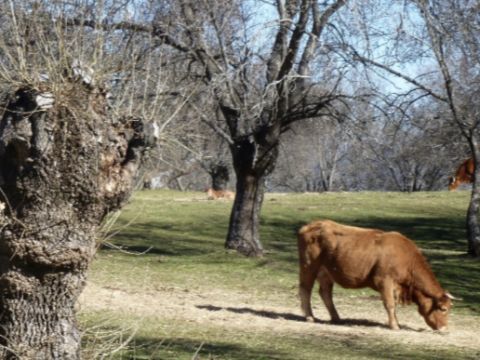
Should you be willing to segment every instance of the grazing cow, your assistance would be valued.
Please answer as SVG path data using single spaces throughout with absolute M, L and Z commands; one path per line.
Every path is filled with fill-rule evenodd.
M 234 199 L 235 195 L 235 193 L 231 191 L 225 190 L 215 190 L 211 188 L 210 188 L 206 190 L 207 194 L 207 199 L 210 200 L 225 199 L 230 200 Z
M 473 177 L 475 169 L 475 164 L 473 158 L 471 158 L 464 161 L 458 168 L 455 174 L 455 176 L 451 177 L 449 183 L 449 188 L 448 186 L 449 191 L 453 191 L 457 189 L 457 188 L 461 183 L 465 183 L 469 184 L 473 182 Z
M 332 322 L 338 322 L 340 319 L 333 302 L 332 291 L 335 282 L 345 288 L 360 288 L 369 287 L 380 292 L 388 317 L 388 321 L 390 329 L 400 329 L 395 313 L 396 303 L 414 303 L 418 304 L 418 310 L 430 327 L 436 330 L 446 329 L 452 296 L 440 286 L 424 257 L 414 243 L 400 233 L 346 226 L 327 220 L 313 222 L 302 227 L 298 234 L 298 244 L 300 268 L 300 287 L 299 291 L 301 306 L 307 321 L 314 322 L 311 306 L 311 292 L 316 279 L 320 285 L 320 295 L 330 315 Z

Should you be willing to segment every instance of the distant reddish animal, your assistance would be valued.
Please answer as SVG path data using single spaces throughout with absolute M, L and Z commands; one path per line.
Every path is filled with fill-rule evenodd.
M 408 304 L 414 301 L 418 306 L 418 311 L 432 329 L 443 330 L 447 328 L 449 311 L 452 305 L 453 297 L 440 286 L 426 260 L 413 242 L 400 233 L 346 226 L 327 220 L 313 222 L 302 227 L 298 234 L 298 243 L 300 270 L 300 285 L 299 292 L 302 309 L 307 321 L 314 322 L 311 304 L 311 292 L 316 279 L 320 285 L 320 295 L 330 315 L 332 322 L 339 322 L 340 318 L 333 303 L 332 293 L 334 282 L 345 288 L 360 288 L 369 287 L 380 292 L 388 317 L 388 324 L 391 329 L 400 329 L 395 311 L 397 303 Z
M 227 190 L 215 190 L 211 188 L 210 188 L 206 190 L 208 200 L 212 200 L 223 199 L 231 200 L 235 198 L 235 193 L 231 191 Z
M 450 178 L 449 185 L 449 191 L 453 191 L 457 189 L 460 184 L 465 183 L 469 184 L 473 182 L 475 168 L 475 164 L 473 158 L 471 158 L 464 161 L 458 168 L 454 176 Z

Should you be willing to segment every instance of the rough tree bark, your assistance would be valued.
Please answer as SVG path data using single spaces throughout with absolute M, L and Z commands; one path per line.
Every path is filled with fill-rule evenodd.
M 234 249 L 247 256 L 258 256 L 263 254 L 263 249 L 259 235 L 259 218 L 261 207 L 263 202 L 264 188 L 264 178 L 260 178 L 246 174 L 238 179 L 236 186 L 236 195 L 230 218 L 230 225 L 225 247 L 230 249 Z
M 480 257 L 480 226 L 478 216 L 480 209 L 480 148 L 475 136 L 473 136 L 468 139 L 475 165 L 470 201 L 467 213 L 466 222 L 468 245 L 468 254 L 475 257 Z
M 278 155 L 279 125 L 266 129 L 258 134 L 256 140 L 246 137 L 237 139 L 231 147 L 232 157 L 237 179 L 235 200 L 231 211 L 230 224 L 226 240 L 225 247 L 229 249 L 234 249 L 247 256 L 263 256 L 263 248 L 260 240 L 259 231 L 260 213 L 264 197 L 265 177 L 273 171 Z
M 85 284 L 87 269 L 96 250 L 96 235 L 99 225 L 109 212 L 119 208 L 129 196 L 132 190 L 134 178 L 146 144 L 141 120 L 115 119 L 109 116 L 105 95 L 102 91 L 79 81 L 66 83 L 64 90 L 55 92 L 55 105 L 47 110 L 38 105 L 43 95 L 27 87 L 19 89 L 10 100 L 0 121 L 0 158 L 1 200 L 6 206 L 1 218 L 0 246 L 0 359 L 79 359 L 81 334 L 76 323 L 74 306 Z

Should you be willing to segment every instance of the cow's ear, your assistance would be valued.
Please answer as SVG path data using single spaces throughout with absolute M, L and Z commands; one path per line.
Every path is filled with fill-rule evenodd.
M 435 300 L 436 307 L 443 312 L 446 312 L 451 306 L 451 301 L 445 292 L 445 294 Z
M 434 306 L 434 307 L 443 311 L 447 308 L 451 306 L 451 301 L 447 295 L 445 294 L 447 293 L 444 293 L 438 297 L 433 298 Z

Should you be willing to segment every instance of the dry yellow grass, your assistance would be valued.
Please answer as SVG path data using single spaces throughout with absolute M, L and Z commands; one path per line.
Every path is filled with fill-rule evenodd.
M 338 310 L 345 323 L 340 325 L 332 325 L 327 320 L 329 316 L 319 298 L 314 300 L 317 304 L 314 308 L 315 315 L 320 321 L 312 324 L 303 321 L 297 304 L 293 304 L 294 300 L 284 306 L 277 305 L 275 300 L 259 299 L 252 294 L 221 290 L 216 290 L 213 285 L 211 290 L 198 292 L 179 287 L 170 287 L 138 293 L 119 288 L 104 287 L 91 283 L 87 287 L 82 296 L 80 303 L 83 311 L 103 312 L 107 311 L 120 313 L 139 319 L 154 319 L 181 323 L 190 322 L 198 326 L 219 327 L 228 330 L 247 331 L 259 333 L 275 333 L 280 335 L 309 336 L 321 337 L 327 335 L 331 338 L 337 336 L 341 338 L 346 336 L 370 338 L 374 341 L 381 340 L 390 343 L 441 348 L 458 347 L 480 352 L 480 344 L 477 337 L 480 332 L 480 323 L 477 319 L 454 312 L 450 320 L 449 332 L 441 333 L 432 331 L 417 312 L 415 306 L 400 307 L 398 315 L 402 330 L 392 331 L 386 327 L 387 316 L 380 299 L 375 296 L 357 296 L 354 291 L 349 291 L 350 296 L 342 296 L 336 300 Z

